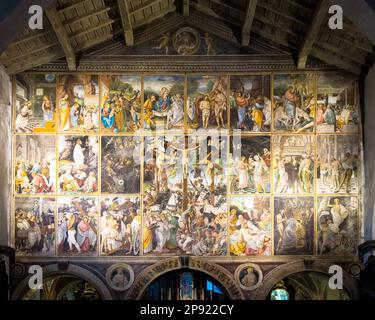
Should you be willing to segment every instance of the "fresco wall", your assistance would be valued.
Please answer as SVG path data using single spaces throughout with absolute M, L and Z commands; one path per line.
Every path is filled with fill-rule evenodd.
M 360 106 L 357 80 L 345 73 L 324 73 L 262 74 L 153 74 L 139 75 L 27 74 L 18 76 L 14 93 L 12 241 L 19 255 L 62 256 L 143 256 L 164 255 L 229 256 L 316 255 L 355 255 L 359 237 L 362 196 L 361 191 L 361 162 L 362 152 Z

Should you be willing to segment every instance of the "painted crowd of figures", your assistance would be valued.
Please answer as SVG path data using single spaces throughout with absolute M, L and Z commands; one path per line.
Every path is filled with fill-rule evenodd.
M 150 131 L 194 132 L 230 129 L 234 131 L 249 132 L 292 132 L 353 133 L 358 132 L 360 124 L 358 86 L 356 80 L 345 75 L 337 74 L 323 75 L 307 74 L 287 74 L 247 76 L 243 75 L 188 75 L 185 80 L 185 75 L 148 75 L 143 77 L 134 75 L 103 76 L 89 75 L 61 75 L 57 80 L 55 75 L 36 75 L 29 86 L 34 90 L 30 92 L 27 87 L 20 87 L 21 94 L 17 97 L 15 121 L 15 132 L 54 133 L 96 133 L 100 126 L 103 133 L 135 133 L 141 130 Z M 274 88 L 271 93 L 272 79 Z M 316 82 L 317 91 L 315 96 Z
M 358 220 L 361 211 L 359 189 L 361 149 L 358 88 L 353 78 L 338 74 L 308 74 L 244 75 L 60 75 L 34 75 L 21 80 L 16 95 L 14 166 L 13 171 L 15 245 L 19 254 L 72 256 L 85 255 L 169 255 L 226 256 L 324 254 L 354 254 L 357 242 Z

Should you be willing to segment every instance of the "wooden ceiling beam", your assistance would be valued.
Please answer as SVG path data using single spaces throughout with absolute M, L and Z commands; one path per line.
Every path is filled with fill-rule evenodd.
M 44 30 L 46 31 L 37 30 L 33 31 L 32 35 L 28 35 L 24 37 L 17 39 L 10 44 L 8 48 L 10 48 L 18 45 L 22 43 L 36 39 L 40 37 L 50 35 L 54 33 L 55 32 L 51 29 L 52 30 Z
M 212 19 L 212 16 L 199 11 L 195 11 L 191 13 L 189 18 L 185 20 L 185 23 L 193 27 L 199 28 L 203 32 L 208 32 L 220 38 L 233 43 L 238 44 L 238 40 L 234 35 L 232 29 L 220 20 L 216 19 Z
M 75 53 L 71 44 L 64 26 L 61 21 L 59 16 L 59 12 L 53 7 L 52 7 L 45 10 L 46 15 L 51 24 L 52 27 L 55 32 L 57 38 L 65 54 L 68 66 L 69 71 L 76 71 L 76 60 Z
M 120 13 L 123 29 L 125 41 L 126 46 L 133 46 L 134 44 L 134 36 L 132 23 L 131 18 L 129 11 L 127 0 L 117 0 L 118 5 Z
M 71 10 L 75 9 L 81 5 L 85 3 L 90 0 L 78 0 L 73 3 L 66 4 L 68 5 L 63 7 L 57 8 L 57 9 L 60 13 L 64 13 Z
M 58 45 L 60 44 L 58 40 L 51 42 L 41 46 L 38 46 L 34 49 L 36 50 L 27 51 L 19 55 L 15 56 L 10 56 L 9 58 L 3 59 L 3 63 L 6 65 L 10 65 L 13 61 L 19 60 L 19 59 L 34 55 L 40 52 Z
M 138 21 L 134 23 L 133 24 L 133 28 L 135 29 L 143 25 L 148 24 L 153 21 L 155 20 L 163 17 L 169 13 L 174 12 L 176 9 L 177 8 L 173 5 L 170 6 L 165 8 L 165 9 L 160 10 L 159 12 L 154 12 L 152 16 L 148 16 L 146 19 Z
M 302 69 L 306 67 L 307 59 L 315 42 L 326 19 L 328 11 L 330 4 L 330 0 L 318 0 L 316 4 L 316 8 L 314 10 L 308 29 L 298 53 L 297 64 L 298 69 Z
M 366 64 L 366 58 L 362 55 L 353 53 L 343 49 L 324 41 L 318 40 L 314 42 L 321 47 L 325 49 L 340 55 L 350 60 L 359 64 Z M 268 25 L 272 27 L 275 27 L 293 36 L 298 36 L 300 44 L 303 41 L 303 37 L 301 34 L 297 34 L 296 32 L 286 25 L 279 22 L 272 21 L 261 14 L 255 14 L 255 20 L 259 21 Z
M 313 47 L 310 54 L 329 65 L 332 65 L 348 71 L 354 74 L 358 75 L 362 73 L 362 68 L 351 61 L 345 59 L 345 60 L 333 54 L 329 54 L 326 50 L 322 50 L 316 47 Z M 289 36 L 288 40 L 279 35 L 271 34 L 265 31 L 261 28 L 255 25 L 253 25 L 252 31 L 257 34 L 264 38 L 296 51 L 300 50 L 299 49 L 299 39 L 293 39 Z
M 85 35 L 86 34 L 99 29 L 113 24 L 118 21 L 120 21 L 119 17 L 118 19 L 109 19 L 99 24 L 94 26 L 74 33 L 69 36 L 72 38 L 74 38 Z
M 257 0 L 248 0 L 248 1 L 245 18 L 244 21 L 242 28 L 241 37 L 241 42 L 242 46 L 248 46 L 250 43 L 250 35 L 254 17 L 257 5 Z
M 346 64 L 353 66 L 353 70 L 360 65 L 366 65 L 366 60 L 359 57 L 355 57 L 339 49 L 332 45 L 325 43 L 327 42 L 316 41 L 315 45 L 316 44 L 321 50 L 327 53 L 319 57 L 325 57 L 328 55 L 332 55 L 332 59 L 337 59 L 341 61 L 345 61 Z M 294 40 L 295 47 L 292 47 L 294 49 L 301 46 L 299 45 L 303 40 L 302 35 L 296 33 L 287 26 L 270 20 L 261 15 L 257 14 L 255 17 L 255 20 L 267 25 L 272 28 L 276 28 L 284 33 L 288 34 L 288 38 Z M 327 63 L 331 63 L 329 60 L 325 60 L 319 59 Z M 340 63 L 337 66 L 343 67 L 343 63 Z M 360 72 L 358 68 L 356 72 Z M 288 46 L 291 46 L 290 41 Z
M 33 58 L 18 62 L 7 67 L 7 70 L 9 74 L 16 74 L 30 69 L 34 67 L 48 63 L 64 57 L 66 55 L 65 54 L 62 49 L 59 49 L 59 50 L 53 53 L 49 54 L 45 54 L 34 57 Z
M 189 16 L 190 6 L 189 0 L 183 0 L 183 16 L 187 17 Z
M 339 68 L 346 70 L 352 73 L 357 75 L 361 75 L 363 72 L 362 67 L 358 65 L 353 63 L 352 61 L 344 60 L 340 58 L 335 55 L 330 54 L 327 50 L 317 48 L 316 44 L 311 50 L 311 55 L 315 57 L 328 64 L 334 65 Z
M 183 25 L 184 21 L 182 16 L 176 12 L 173 12 L 168 18 L 164 19 L 157 23 L 150 24 L 141 29 L 135 30 L 134 36 L 135 40 L 135 45 L 139 45 L 147 41 L 152 40 L 165 33 L 174 31 L 174 29 L 179 27 Z
M 113 32 L 114 33 L 107 34 L 101 37 L 97 38 L 96 38 L 85 43 L 77 48 L 77 51 L 81 51 L 95 46 L 101 43 L 103 43 L 107 41 L 112 39 L 119 34 L 120 34 L 124 31 L 122 29 L 118 29 Z
M 161 0 L 150 0 L 148 1 L 144 1 L 140 4 L 139 5 L 132 8 L 129 12 L 131 14 L 133 14 L 137 12 L 142 11 L 151 6 L 153 6 L 157 4 L 160 4 Z
M 105 13 L 113 9 L 115 7 L 104 7 L 95 11 L 87 13 L 87 14 L 73 18 L 64 22 L 65 27 L 67 25 L 71 26 L 75 24 L 88 19 L 92 17 L 97 16 L 101 14 Z
M 240 21 L 230 17 L 228 16 L 230 15 L 222 16 L 216 13 L 211 9 L 198 3 L 194 3 L 193 5 L 196 10 L 208 16 L 216 18 L 220 20 L 231 24 L 242 28 L 243 27 L 243 23 Z
M 336 30 L 330 30 L 327 25 L 324 29 L 324 33 L 328 34 L 328 35 L 353 47 L 360 50 L 371 53 L 373 52 L 373 45 L 369 42 L 365 40 L 361 40 L 349 34 L 350 38 L 348 38 L 348 34 L 345 30 L 345 25 L 343 30 L 338 29 Z M 308 27 L 308 22 L 302 20 L 292 16 L 282 11 L 280 7 L 275 7 L 270 4 L 262 2 L 258 0 L 258 7 L 262 8 L 267 11 L 268 11 L 285 18 L 298 24 L 306 28 Z

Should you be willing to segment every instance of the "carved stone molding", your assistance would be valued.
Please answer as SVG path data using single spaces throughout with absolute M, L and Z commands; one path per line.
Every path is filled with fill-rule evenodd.
M 328 274 L 329 267 L 334 264 L 334 262 L 330 263 L 322 260 L 312 260 L 312 265 L 307 269 L 304 259 L 298 260 L 283 264 L 278 266 L 274 268 L 264 276 L 263 282 L 261 286 L 257 289 L 256 289 L 252 295 L 251 299 L 256 300 L 265 300 L 268 295 L 275 284 L 280 280 L 292 274 L 305 271 L 313 272 L 317 272 L 325 274 Z M 344 270 L 343 274 L 344 278 L 343 284 L 349 295 L 353 299 L 358 299 L 358 283 L 349 273 Z M 341 267 L 345 270 L 345 265 Z
M 160 72 L 164 73 L 169 72 L 186 72 L 190 73 L 201 72 L 261 72 L 284 71 L 302 71 L 297 69 L 291 56 L 285 55 L 273 55 L 269 56 L 259 55 L 233 56 L 195 56 L 146 56 L 142 57 L 138 56 L 88 56 L 81 59 L 77 68 L 77 72 Z M 43 65 L 35 68 L 29 71 L 50 72 L 68 72 L 67 64 L 61 60 L 56 62 Z M 323 64 L 318 64 L 302 70 L 305 71 L 336 70 Z
M 91 267 L 85 266 L 81 266 L 74 264 L 69 264 L 67 268 L 64 272 L 61 271 L 58 264 L 56 263 L 43 266 L 43 277 L 44 279 L 55 276 L 72 275 L 91 283 L 98 292 L 101 298 L 105 300 L 112 300 L 113 298 L 104 280 L 102 280 L 100 275 L 95 273 Z M 22 280 L 18 284 L 13 291 L 11 297 L 12 300 L 17 300 L 21 299 L 28 289 L 28 282 L 31 275 L 29 275 Z
M 234 277 L 237 282 L 241 288 L 242 289 L 248 291 L 254 290 L 259 287 L 261 286 L 263 278 L 263 273 L 260 267 L 257 265 L 253 263 L 246 263 L 238 266 L 236 270 L 235 269 Z M 249 284 L 245 283 L 244 281 L 244 277 L 243 273 L 246 272 L 250 272 L 254 275 L 256 282 Z
M 229 271 L 223 267 L 214 263 L 201 259 L 193 257 L 188 257 L 188 261 L 183 266 L 179 257 L 175 257 L 161 261 L 146 268 L 141 272 L 137 276 L 132 287 L 130 288 L 126 298 L 128 300 L 136 300 L 141 299 L 146 289 L 152 282 L 154 280 L 165 273 L 180 269 L 183 267 L 194 270 L 206 273 L 218 281 L 227 291 L 231 299 L 236 300 L 240 300 L 244 299 L 243 293 Z
M 134 272 L 131 266 L 127 264 L 123 263 L 119 263 L 111 266 L 107 269 L 106 276 L 106 280 L 108 284 L 113 290 L 118 291 L 124 291 L 128 289 L 133 284 L 134 280 Z

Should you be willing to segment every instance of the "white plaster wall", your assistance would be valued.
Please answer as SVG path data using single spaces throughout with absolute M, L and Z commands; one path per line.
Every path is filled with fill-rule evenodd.
M 12 96 L 11 83 L 10 79 L 6 73 L 4 68 L 0 64 L 0 245 L 9 246 L 10 244 L 10 218 L 12 197 L 11 190 L 12 192 L 11 173 L 12 138 L 11 123 L 12 116 L 11 107 L 11 98 Z

